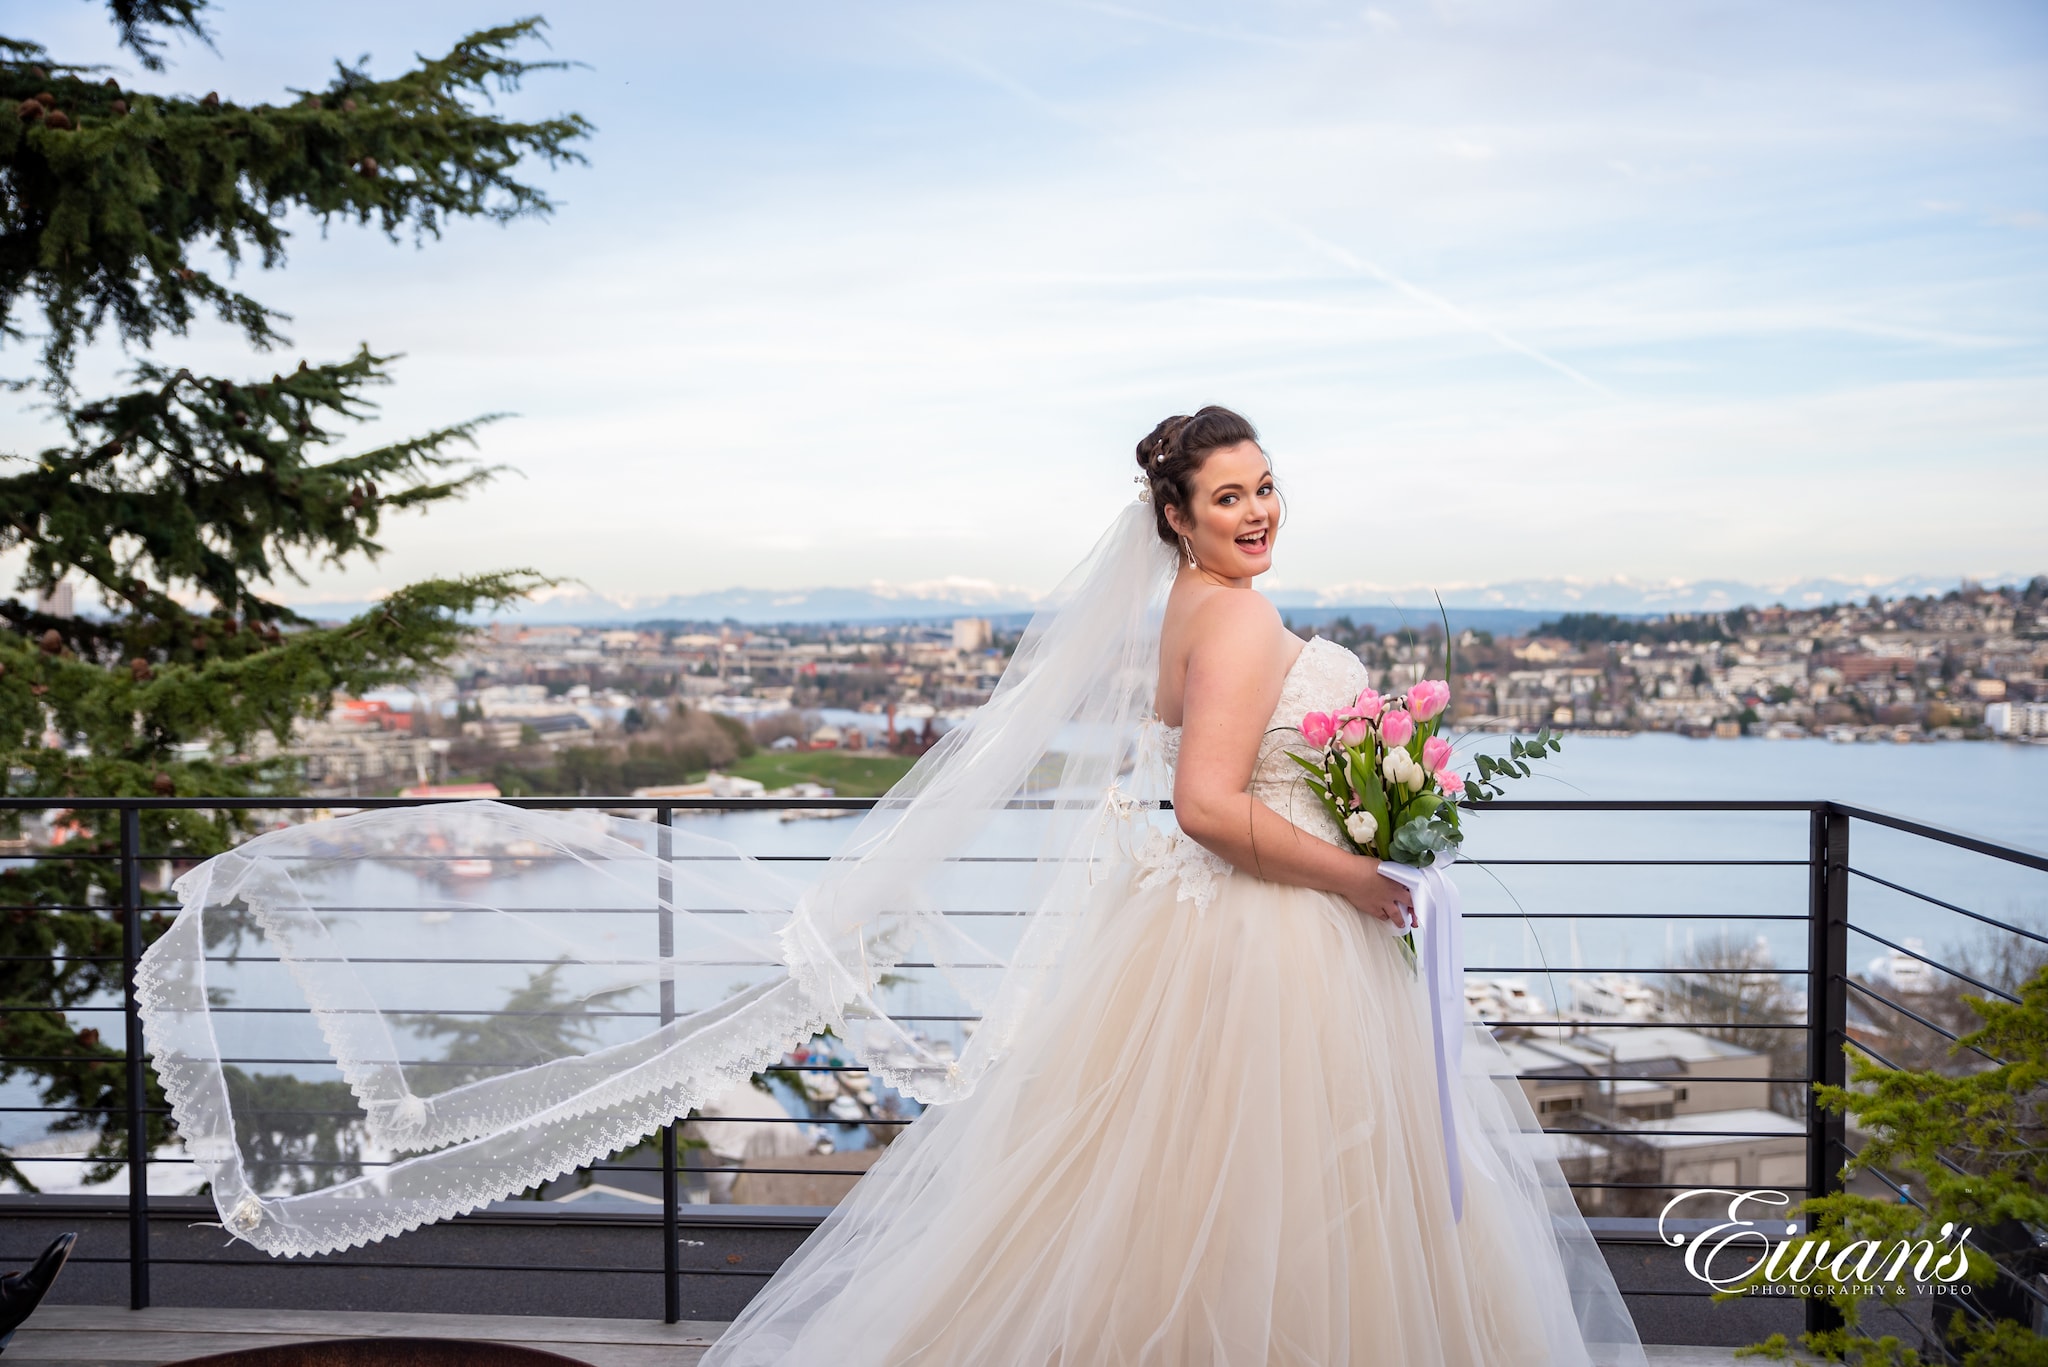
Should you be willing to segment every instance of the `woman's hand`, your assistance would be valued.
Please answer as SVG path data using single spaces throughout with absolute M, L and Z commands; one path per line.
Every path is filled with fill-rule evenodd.
M 1413 893 L 1407 886 L 1379 872 L 1380 861 L 1372 856 L 1356 856 L 1357 876 L 1352 887 L 1346 890 L 1344 895 L 1358 910 L 1403 930 L 1411 929 L 1416 923 L 1413 911 Z

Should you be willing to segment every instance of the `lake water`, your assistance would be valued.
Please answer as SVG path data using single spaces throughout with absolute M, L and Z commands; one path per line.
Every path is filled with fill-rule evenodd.
M 1628 970 L 1651 980 L 1702 941 L 1762 942 L 1779 969 L 1805 968 L 1808 818 L 1805 813 L 1537 813 L 1497 811 L 1468 816 L 1467 853 L 1482 866 L 1457 870 L 1467 910 L 1467 960 L 1475 971 L 1523 976 L 1540 997 L 1561 1002 L 1572 970 Z M 1833 744 L 1824 741 L 1702 740 L 1647 734 L 1628 738 L 1571 737 L 1541 776 L 1512 786 L 1513 798 L 1678 799 L 1829 799 L 1884 811 L 2029 850 L 2048 850 L 2048 747 L 1999 743 Z M 2048 875 L 1858 822 L 1850 862 L 1860 869 L 2006 921 L 2048 926 Z M 802 879 L 853 832 L 858 819 L 781 821 L 771 812 L 679 817 L 685 829 L 726 840 Z M 1944 962 L 1983 947 L 1988 932 L 1970 919 L 1858 878 L 1852 885 L 1851 922 L 1895 941 L 1917 940 Z M 458 956 L 475 921 L 408 913 L 363 920 L 356 930 L 392 955 Z M 306 1018 L 242 1015 L 223 1019 L 223 1028 L 248 1038 L 222 1042 L 232 1054 L 320 1057 L 321 1044 Z M 573 866 L 497 878 L 467 894 L 498 905 L 565 906 L 588 894 Z M 248 964 L 221 975 L 239 1007 L 289 1003 L 295 995 L 278 970 Z M 0 1114 L 0 1142 L 22 1142 L 44 1132 L 38 1115 Z M 1873 939 L 1851 934 L 1852 969 L 1891 952 Z M 467 981 L 485 994 L 472 1004 L 487 1009 L 525 970 L 508 970 L 503 982 Z M 0 1087 L 0 1106 L 34 1106 L 33 1088 L 21 1079 Z M 440 1002 L 432 969 L 421 969 L 420 1009 L 471 1004 Z M 1002 889 L 993 885 L 959 889 L 965 904 L 1001 905 Z M 619 915 L 619 934 L 644 938 L 652 922 Z M 1762 865 L 1627 863 L 1688 860 L 1787 861 Z M 375 906 L 376 888 L 353 888 L 350 905 Z M 992 865 L 962 865 L 962 876 L 991 881 Z M 1486 736 L 1461 747 L 1502 743 Z
M 1556 969 L 1577 960 L 1586 967 L 1659 968 L 1683 956 L 1687 939 L 1763 937 L 1781 968 L 1805 967 L 1805 923 L 1744 919 L 1759 915 L 1805 913 L 1809 820 L 1805 813 L 1501 813 L 1469 817 L 1468 852 L 1478 859 L 1777 859 L 1799 861 L 1793 867 L 1655 867 L 1496 865 L 1459 874 L 1470 913 L 1543 912 L 1536 922 L 1474 921 L 1468 927 L 1468 964 L 1533 967 L 1525 948 Z M 1839 744 L 1818 740 L 1700 740 L 1657 734 L 1618 738 L 1570 737 L 1542 776 L 1513 786 L 1514 797 L 1618 799 L 1825 799 L 1905 817 L 2026 850 L 2048 851 L 2048 747 L 1998 743 Z M 1851 866 L 1999 919 L 2048 931 L 2048 875 L 1860 822 L 1851 827 Z M 1983 945 L 1987 930 L 1978 923 L 1860 878 L 1851 880 L 1850 922 L 1898 942 L 1918 938 L 1935 959 Z M 1890 949 L 1852 932 L 1849 949 L 1852 969 Z M 1640 913 L 1643 921 L 1552 920 L 1576 911 Z

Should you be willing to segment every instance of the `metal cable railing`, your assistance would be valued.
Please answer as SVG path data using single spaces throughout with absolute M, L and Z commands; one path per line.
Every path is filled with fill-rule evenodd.
M 1877 812 L 1826 801 L 1499 801 L 1488 811 L 1593 814 L 1784 814 L 1807 822 L 1807 858 L 1498 858 L 1469 861 L 1483 868 L 1713 870 L 1804 869 L 1804 904 L 1766 903 L 1711 913 L 1626 910 L 1467 912 L 1472 921 L 1806 922 L 1806 962 L 1794 967 L 1571 966 L 1568 973 L 1697 981 L 1719 977 L 1797 977 L 1806 983 L 1803 1019 L 1635 1019 L 1568 1010 L 1556 1002 L 1549 1016 L 1478 1016 L 1489 1027 L 1512 1033 L 1571 1031 L 1566 1041 L 1630 1030 L 1702 1029 L 1803 1035 L 1803 1071 L 1716 1072 L 1667 1058 L 1564 1061 L 1512 1074 L 1527 1085 L 1589 1084 L 1613 1113 L 1551 1112 L 1544 1129 L 1569 1140 L 1641 1145 L 1642 1139 L 1783 1140 L 1797 1134 L 1804 1157 L 1804 1182 L 1751 1183 L 1793 1193 L 1839 1191 L 1841 1156 L 1851 1152 L 1841 1118 L 1805 1104 L 1801 1130 L 1713 1126 L 1710 1109 L 1695 1112 L 1705 1124 L 1679 1125 L 1684 1113 L 1657 1118 L 1654 1130 L 1617 1110 L 1615 1084 L 1797 1086 L 1846 1081 L 1842 1045 L 1853 1045 L 1882 1066 L 1898 1066 L 1850 1031 L 1851 1001 L 1867 1002 L 1953 1043 L 1957 1032 L 1849 972 L 1848 937 L 1854 934 L 1989 996 L 2016 1001 L 2010 990 L 1849 917 L 1853 881 L 2045 946 L 2047 936 L 1849 863 L 1849 837 L 1856 822 L 2030 871 L 2048 872 L 2048 856 Z M 861 1171 L 749 1161 L 713 1169 L 686 1163 L 679 1121 L 654 1135 L 656 1161 L 599 1163 L 589 1171 L 658 1174 L 662 1252 L 659 1267 L 392 1261 L 361 1254 L 277 1261 L 232 1246 L 204 1259 L 152 1256 L 149 1169 L 193 1163 L 186 1155 L 149 1153 L 149 1132 L 168 1112 L 151 1103 L 132 977 L 148 931 L 144 867 L 192 856 L 143 848 L 141 818 L 151 811 L 300 810 L 338 805 L 331 800 L 267 798 L 0 800 L 0 809 L 111 813 L 118 819 L 118 851 L 37 850 L 0 858 L 21 865 L 91 862 L 116 866 L 120 893 L 117 903 L 15 900 L 0 905 L 0 916 L 97 913 L 118 919 L 121 952 L 66 956 L 64 964 L 121 966 L 122 1000 L 48 1004 L 0 1001 L 0 1017 L 57 1014 L 123 1022 L 120 1057 L 29 1052 L 0 1056 L 0 1069 L 26 1071 L 95 1062 L 118 1080 L 118 1154 L 105 1159 L 127 1170 L 128 1249 L 125 1257 L 84 1256 L 77 1262 L 127 1265 L 132 1306 L 148 1305 L 150 1265 L 471 1269 L 476 1271 L 660 1273 L 668 1319 L 678 1319 L 684 1278 L 769 1276 L 773 1269 L 683 1266 L 681 1186 L 711 1173 L 857 1180 Z M 666 832 L 680 811 L 870 810 L 874 799 L 552 798 L 514 800 L 534 809 L 645 812 Z M 1678 1180 L 1675 1171 L 1624 1165 L 1574 1174 L 1570 1184 L 1591 1201 L 1719 1184 Z M 434 1008 L 442 1016 L 675 1020 L 676 983 L 667 979 L 651 1009 L 541 1010 Z M 900 1127 L 914 1122 L 907 1116 L 866 1114 L 855 1123 L 820 1115 L 775 1117 L 692 1116 L 689 1123 Z M 661 953 L 674 952 L 665 884 L 654 907 L 522 907 L 535 913 L 655 916 Z M 281 1050 L 228 1058 L 227 1063 L 258 1068 L 317 1068 L 332 1061 Z M 0 1105 L 0 1114 L 114 1118 L 108 1106 Z M 763 1072 L 783 1076 L 865 1074 L 859 1063 L 785 1062 Z M 533 1059 L 401 1059 L 408 1067 L 520 1068 Z M 345 1123 L 360 1110 L 280 1107 L 277 1116 Z M 288 1161 L 304 1168 L 375 1169 L 377 1160 L 297 1156 Z M 1474 976 L 1556 974 L 1556 965 L 1471 965 Z M 12 1154 L 0 1149 L 0 1159 L 17 1164 L 78 1163 L 78 1154 Z M 222 1005 L 222 1015 L 289 1016 L 296 1007 Z M 897 1017 L 907 1022 L 969 1025 L 973 1015 L 932 1012 Z M 348 799 L 350 809 L 423 805 L 436 799 Z M 276 956 L 223 954 L 207 961 L 241 966 L 278 962 Z M 817 863 L 826 855 L 764 851 L 765 862 Z M 974 855 L 955 862 L 994 865 L 1027 862 L 1023 856 Z M 545 960 L 478 957 L 464 963 L 545 966 Z M 1826 1305 L 1811 1301 L 1809 1324 L 1831 1323 Z M 1708 1295 L 1708 1291 L 1662 1288 L 1628 1295 Z M 1017 916 L 1017 910 L 962 910 L 949 916 Z M 47 956 L 5 955 L 0 965 L 48 962 Z M 682 861 L 663 835 L 658 853 L 665 864 Z M 446 963 L 392 955 L 377 963 Z M 449 853 L 407 857 L 458 860 Z

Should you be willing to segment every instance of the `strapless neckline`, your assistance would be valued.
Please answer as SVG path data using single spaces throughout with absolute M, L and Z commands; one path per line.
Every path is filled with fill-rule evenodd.
M 1328 638 L 1318 636 L 1307 641 L 1284 677 L 1273 712 L 1266 722 L 1248 792 L 1298 826 L 1333 843 L 1343 843 L 1342 833 L 1306 784 L 1302 771 L 1282 756 L 1287 751 L 1311 760 L 1319 753 L 1305 742 L 1297 729 L 1304 715 L 1312 710 L 1325 711 L 1345 706 L 1369 682 L 1369 671 L 1356 654 Z M 1150 749 L 1156 757 L 1160 785 L 1170 789 L 1178 763 L 1183 730 L 1153 719 Z M 1221 872 L 1229 868 L 1220 859 L 1188 841 L 1184 859 Z

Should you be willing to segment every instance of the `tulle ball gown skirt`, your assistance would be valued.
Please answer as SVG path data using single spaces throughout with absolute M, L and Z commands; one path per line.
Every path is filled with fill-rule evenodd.
M 1021 1041 L 966 1100 L 933 1109 L 906 1131 L 704 1359 L 712 1367 L 764 1364 L 1014 1364 L 1018 1367 L 1116 1367 L 1263 1364 L 1500 1367 L 1642 1361 L 1619 1301 L 1514 1083 L 1488 1073 L 1489 1038 L 1475 1032 L 1458 1098 L 1466 1195 L 1461 1219 L 1453 1219 L 1425 992 L 1389 929 L 1332 896 L 1231 873 L 1201 910 L 1171 884 L 1131 892 L 1070 949 L 1064 978 Z

